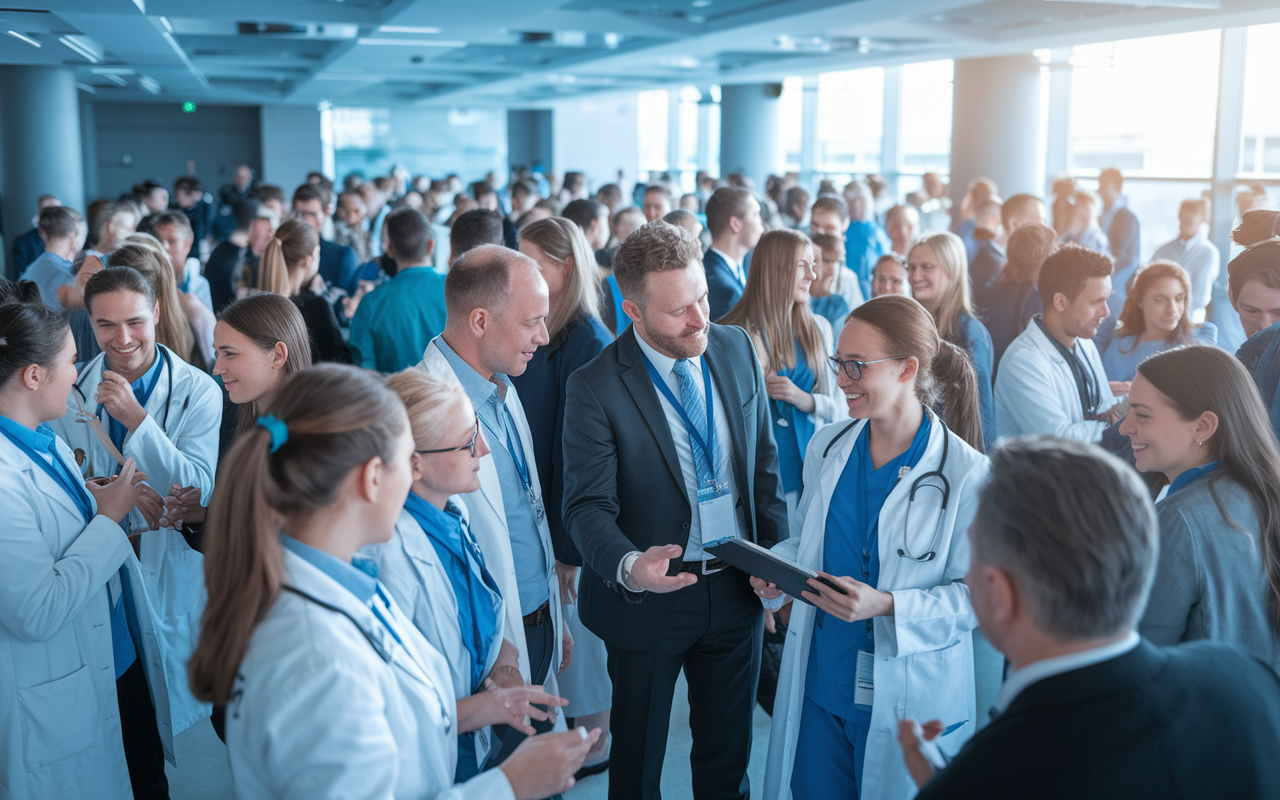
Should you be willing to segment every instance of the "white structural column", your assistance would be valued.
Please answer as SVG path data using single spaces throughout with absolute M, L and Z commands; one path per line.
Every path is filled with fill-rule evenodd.
M 1240 166 L 1247 34 L 1247 27 L 1226 28 L 1222 32 L 1221 62 L 1212 186 L 1212 216 L 1210 237 L 1223 255 L 1222 267 L 1224 271 L 1231 251 L 1231 231 L 1235 221 L 1235 174 Z
M 1073 48 L 1053 49 L 1049 65 L 1049 89 L 1045 159 L 1045 182 L 1042 196 L 1048 199 L 1051 195 L 1052 182 L 1057 178 L 1068 173 L 1070 166 L 1070 120 L 1073 68 L 1069 61 Z
M 957 208 L 966 186 L 974 177 L 985 176 L 994 180 L 1004 197 L 1019 193 L 1039 194 L 1044 186 L 1043 163 L 1040 157 L 1041 129 L 1040 62 L 1030 54 L 955 61 L 951 165 L 951 186 Z
M 780 84 L 722 85 L 721 105 L 721 176 L 737 172 L 752 178 L 762 190 L 768 175 L 779 173 L 783 159 L 780 132 Z
M 900 167 L 901 137 L 900 115 L 902 93 L 901 66 L 884 67 L 883 114 L 881 161 L 880 171 L 889 183 L 890 196 L 896 198 L 900 196 L 898 188 L 898 175 Z
M 805 187 L 814 186 L 819 147 L 817 126 L 818 122 L 818 87 L 819 79 L 816 74 L 803 77 L 801 125 L 801 140 L 799 185 Z

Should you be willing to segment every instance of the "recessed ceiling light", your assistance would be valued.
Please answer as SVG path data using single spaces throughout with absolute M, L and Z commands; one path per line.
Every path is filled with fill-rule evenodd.
M 383 25 L 376 29 L 380 32 L 388 33 L 423 34 L 438 34 L 442 32 L 442 28 L 425 26 L 409 26 Z
M 712 0 L 694 0 L 691 4 L 693 8 L 704 8 L 712 5 Z
M 466 46 L 466 41 L 407 39 L 369 38 L 358 38 L 358 43 L 364 45 L 411 46 L 456 48 Z
M 38 49 L 42 47 L 41 43 L 33 38 L 23 34 L 14 30 L 6 30 L 7 35 L 32 47 Z
M 67 35 L 59 37 L 58 41 L 66 47 L 76 53 L 90 62 L 95 64 L 100 63 L 101 57 L 88 46 L 80 41 L 77 37 Z

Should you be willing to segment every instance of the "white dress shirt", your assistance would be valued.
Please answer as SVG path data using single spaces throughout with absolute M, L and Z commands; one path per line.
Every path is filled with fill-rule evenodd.
M 704 531 L 698 510 L 697 477 L 691 438 L 680 414 L 661 392 L 655 388 L 673 439 L 690 508 L 695 511 L 691 516 L 688 545 L 682 557 L 683 561 L 704 561 L 714 557 L 702 550 L 702 543 L 730 536 L 743 537 L 745 529 L 743 512 L 739 506 L 740 493 L 734 478 L 732 466 L 733 452 L 728 416 L 721 395 L 712 379 L 713 400 L 717 446 L 716 470 L 720 479 L 728 482 L 735 511 L 736 527 L 732 530 Z M 676 359 L 658 352 L 637 333 L 636 340 L 643 354 L 652 364 L 676 398 L 680 399 L 680 387 L 674 372 Z M 689 360 L 690 368 L 698 379 L 694 381 L 700 398 L 705 402 L 704 386 L 701 377 L 703 357 Z M 623 558 L 619 568 L 619 582 L 628 570 L 640 551 L 636 551 Z
M 1123 639 L 1103 646 L 1035 662 L 1013 672 L 1005 682 L 998 694 L 995 709 L 1002 714 L 1022 691 L 1033 684 L 1047 678 L 1077 670 L 1116 658 L 1129 652 L 1138 646 L 1140 638 L 1136 632 L 1132 631 Z

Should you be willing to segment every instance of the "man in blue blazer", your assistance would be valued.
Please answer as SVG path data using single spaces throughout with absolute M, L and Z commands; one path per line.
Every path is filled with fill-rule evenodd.
M 763 231 L 759 204 L 747 189 L 739 187 L 721 187 L 714 192 L 706 204 L 707 227 L 712 237 L 712 244 L 703 257 L 712 321 L 719 319 L 735 306 L 744 290 L 749 267 L 748 254 L 756 245 Z
M 682 667 L 689 682 L 694 796 L 701 798 L 748 798 L 753 705 L 760 666 L 763 614 L 746 575 L 714 557 L 703 547 L 724 537 L 739 537 L 768 548 L 787 537 L 787 521 L 763 375 L 749 337 L 739 328 L 710 324 L 699 245 L 686 230 L 657 220 L 641 227 L 621 244 L 612 263 L 632 326 L 568 379 L 565 418 L 574 422 L 564 429 L 564 524 L 583 558 L 579 590 L 581 621 L 605 642 L 613 690 L 609 800 L 657 800 L 675 683 Z
M 971 738 L 935 777 L 921 753 L 909 719 L 900 724 L 899 737 L 922 800 L 945 798 L 1096 798 L 1109 799 L 1217 797 L 1250 800 L 1276 797 L 1280 787 L 1280 680 L 1269 666 L 1232 646 L 1207 640 L 1169 648 L 1156 647 L 1135 633 L 1157 566 L 1159 523 L 1143 483 L 1128 465 L 1093 446 L 1071 440 L 1043 437 L 1011 441 L 992 453 L 990 471 L 970 533 L 972 564 L 965 580 L 979 623 L 992 644 L 1006 656 L 1012 669 L 996 700 L 995 719 Z M 936 736 L 952 720 L 926 722 L 925 735 Z
M 319 273 L 329 286 L 340 288 L 352 296 L 355 292 L 359 266 L 353 249 L 327 240 L 321 236 Z M 292 210 L 297 217 L 311 225 L 321 235 L 327 206 L 322 191 L 313 184 L 305 183 L 297 188 L 292 199 Z

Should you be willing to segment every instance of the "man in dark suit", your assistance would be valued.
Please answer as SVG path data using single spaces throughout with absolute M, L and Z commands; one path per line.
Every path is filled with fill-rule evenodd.
M 698 263 L 699 245 L 687 231 L 659 220 L 641 227 L 623 242 L 614 258 L 614 270 L 632 326 L 567 382 L 564 521 L 584 560 L 579 586 L 581 620 L 606 643 L 613 687 L 610 799 L 658 797 L 675 682 L 683 667 L 690 689 L 694 797 L 699 799 L 748 797 L 752 718 L 762 633 L 762 609 L 744 574 L 711 557 L 702 546 L 723 537 L 741 537 L 768 547 L 788 535 L 763 377 L 750 340 L 741 329 L 710 325 L 705 276 Z
M 322 237 L 320 241 L 320 262 L 318 271 L 328 286 L 341 289 L 349 295 L 355 294 L 359 266 L 353 249 L 327 240 Z M 321 189 L 310 183 L 304 183 L 296 189 L 292 199 L 292 210 L 297 217 L 311 225 L 321 235 L 326 211 L 327 199 Z
M 710 320 L 718 320 L 736 305 L 744 290 L 749 268 L 748 254 L 756 245 L 763 232 L 759 203 L 747 189 L 739 187 L 722 187 L 715 190 L 706 205 L 707 228 L 712 237 L 712 244 L 703 257 L 710 308 Z
M 1013 667 L 997 698 L 995 720 L 977 733 L 946 768 L 933 777 L 907 720 L 898 731 L 908 766 L 922 788 L 918 798 L 1171 798 L 1272 798 L 1280 796 L 1280 679 L 1267 665 L 1228 645 L 1204 641 L 1163 649 L 1140 639 L 1133 629 L 1144 608 L 1156 564 L 1158 522 L 1144 486 L 1132 468 L 1090 444 L 1047 438 L 1016 440 L 996 450 L 971 531 L 972 563 L 966 580 L 982 630 Z M 925 724 L 926 737 L 937 736 L 941 722 Z

